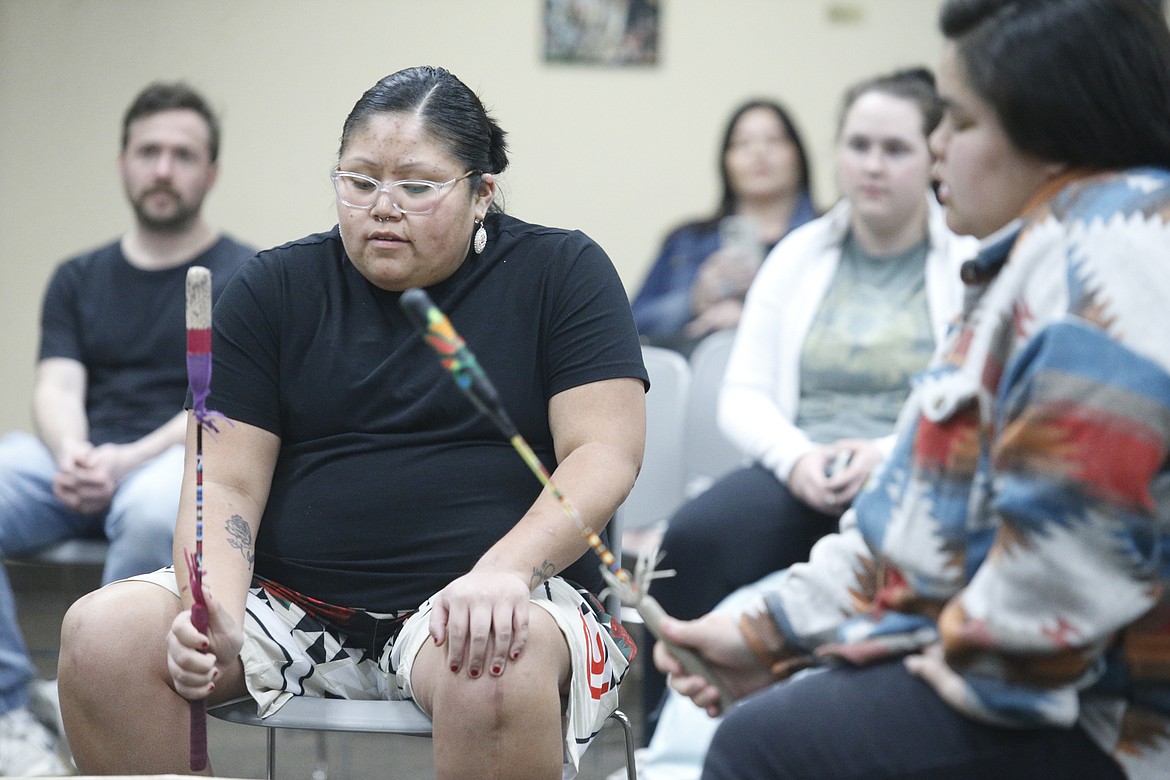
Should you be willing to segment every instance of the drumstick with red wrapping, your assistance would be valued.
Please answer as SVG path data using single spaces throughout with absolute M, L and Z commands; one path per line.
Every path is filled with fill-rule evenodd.
M 441 363 L 461 390 L 466 394 L 477 408 L 496 424 L 544 487 L 550 491 L 568 517 L 579 529 L 603 564 L 602 573 L 610 587 L 619 595 L 623 604 L 637 610 L 648 630 L 667 646 L 688 673 L 700 675 L 713 682 L 720 690 L 722 706 L 725 710 L 732 700 L 726 688 L 696 652 L 663 639 L 659 625 L 665 611 L 648 592 L 648 582 L 653 576 L 653 571 L 642 571 L 646 561 L 642 561 L 632 577 L 605 545 L 597 532 L 587 525 L 565 495 L 554 484 L 548 471 L 509 417 L 496 389 L 450 321 L 422 289 L 412 288 L 402 294 L 400 304 L 408 317 L 439 356 Z
M 208 613 L 202 587 L 203 563 L 203 427 L 209 425 L 206 401 L 210 391 L 211 365 L 211 274 L 207 268 L 196 266 L 189 269 L 186 278 L 187 373 L 192 396 L 192 410 L 196 424 L 195 482 L 195 553 L 186 553 L 189 582 L 192 594 L 191 621 L 196 630 L 205 635 L 208 628 Z M 192 771 L 201 771 L 207 764 L 206 706 L 205 700 L 190 701 L 190 767 Z

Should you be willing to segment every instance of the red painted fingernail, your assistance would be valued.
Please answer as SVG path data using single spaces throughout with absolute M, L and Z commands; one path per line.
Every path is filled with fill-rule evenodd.
M 209 643 L 205 641 L 204 641 L 201 646 L 202 651 L 203 650 L 207 650 L 209 647 Z
M 511 655 L 512 660 L 514 660 L 518 659 L 520 655 L 520 651 L 516 649 Z
M 469 672 L 470 677 L 475 678 L 479 676 L 480 672 L 478 669 L 472 668 Z
M 496 664 L 491 667 L 492 674 L 497 675 L 501 674 L 502 668 L 500 665 Z
M 456 673 L 458 673 L 460 667 L 456 664 L 451 664 L 450 668 L 451 672 Z

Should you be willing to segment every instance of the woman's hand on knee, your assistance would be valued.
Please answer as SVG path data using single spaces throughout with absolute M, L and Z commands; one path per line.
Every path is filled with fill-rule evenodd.
M 504 673 L 508 662 L 519 658 L 528 640 L 530 590 L 523 578 L 511 572 L 497 571 L 473 571 L 452 582 L 435 597 L 429 624 L 430 632 L 437 646 L 446 645 L 446 661 L 451 673 L 466 671 L 473 679 L 486 671 L 497 676 Z

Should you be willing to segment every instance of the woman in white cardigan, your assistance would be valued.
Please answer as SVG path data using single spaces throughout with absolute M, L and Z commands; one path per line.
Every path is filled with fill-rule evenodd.
M 738 329 L 721 388 L 718 411 L 719 427 L 753 463 L 759 463 L 813 507 L 833 516 L 840 516 L 874 464 L 888 452 L 893 440 L 892 432 L 876 438 L 818 444 L 796 423 L 802 388 L 801 367 L 809 332 L 836 275 L 844 242 L 856 219 L 851 201 L 842 199 L 826 215 L 796 232 L 770 254 L 749 294 L 751 309 Z M 935 345 L 940 342 L 961 304 L 960 263 L 974 255 L 976 242 L 949 232 L 942 207 L 929 191 L 923 199 L 929 248 L 924 265 L 926 308 Z M 892 340 L 867 344 L 869 334 L 857 333 L 854 349 L 874 352 L 897 344 Z M 841 451 L 850 453 L 850 463 L 836 480 L 823 476 Z M 806 481 L 793 485 L 794 467 L 808 455 Z M 902 401 L 908 393 L 908 381 L 898 385 Z M 881 360 L 898 360 L 898 354 L 878 355 Z
M 975 253 L 975 242 L 950 233 L 930 186 L 932 160 L 927 141 L 942 112 L 929 71 L 914 69 L 864 81 L 846 94 L 838 132 L 837 160 L 844 198 L 824 216 L 790 233 L 768 256 L 748 294 L 721 392 L 718 423 L 751 464 L 726 476 L 675 512 L 664 535 L 662 568 L 675 568 L 676 577 L 654 581 L 653 592 L 671 616 L 689 620 L 706 613 L 735 589 L 805 559 L 815 540 L 836 529 L 837 521 L 887 451 L 896 416 L 909 393 L 909 378 L 925 366 L 963 300 L 958 267 Z M 661 694 L 652 678 L 648 683 L 648 702 Z

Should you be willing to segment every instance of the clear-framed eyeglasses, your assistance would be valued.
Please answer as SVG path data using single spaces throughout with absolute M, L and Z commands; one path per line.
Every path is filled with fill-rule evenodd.
M 447 189 L 459 181 L 479 173 L 472 170 L 445 182 L 435 182 L 427 180 L 400 180 L 386 183 L 360 173 L 338 170 L 334 170 L 331 174 L 337 196 L 342 203 L 352 208 L 367 210 L 371 209 L 383 193 L 388 195 L 393 206 L 401 213 L 413 215 L 428 215 L 434 212 Z

